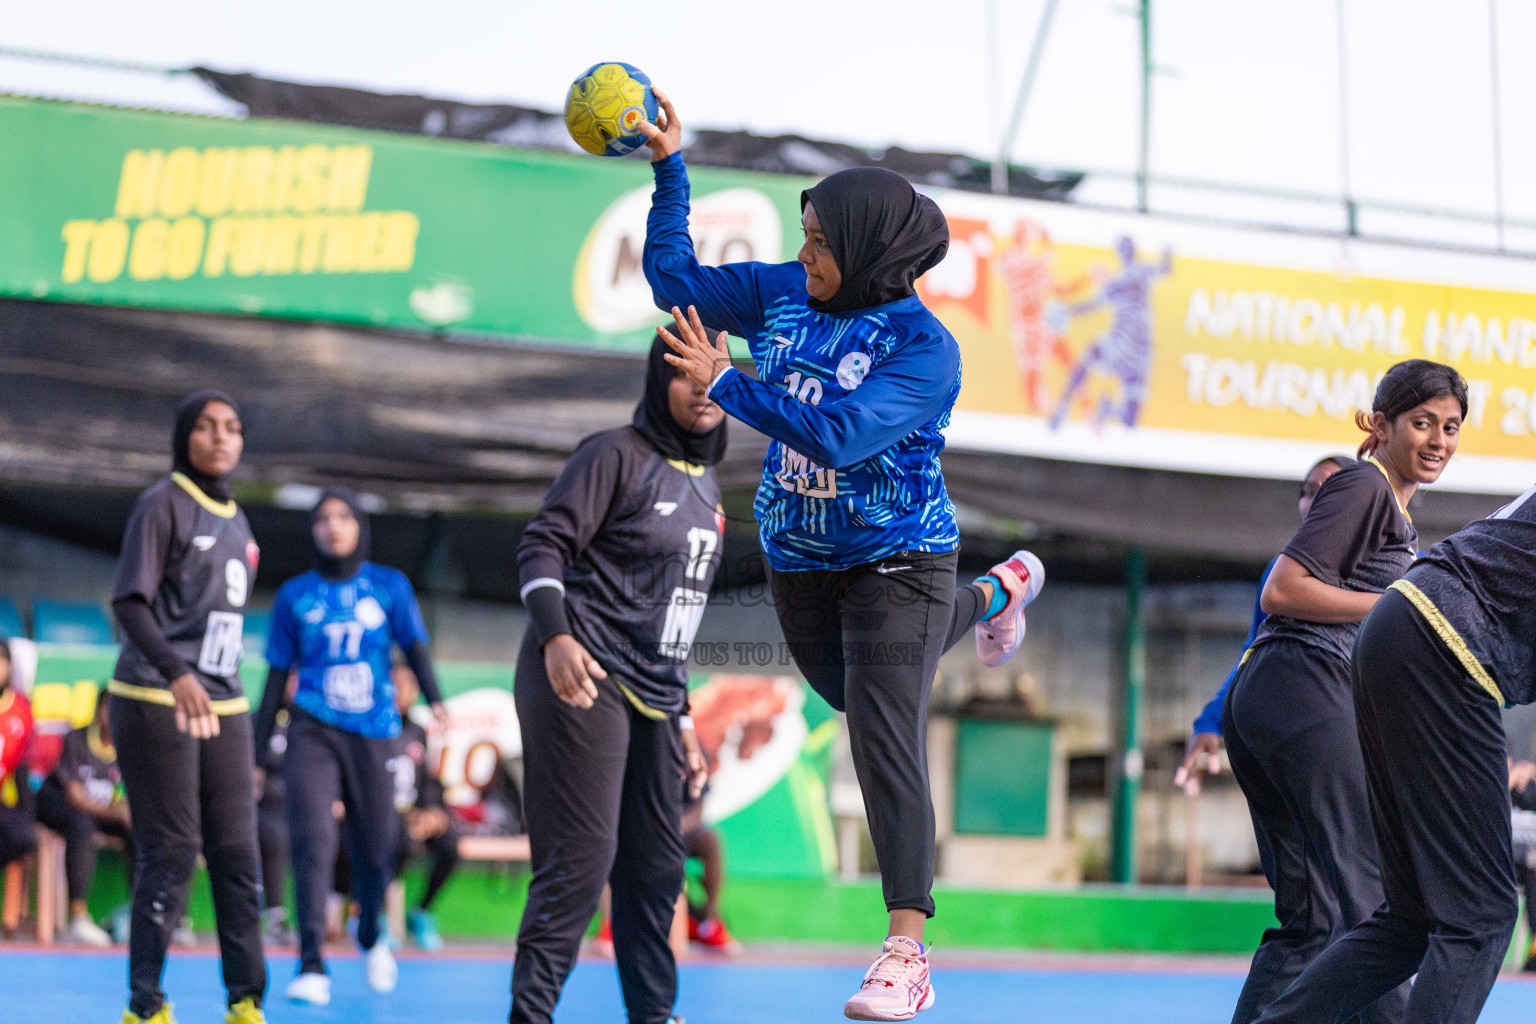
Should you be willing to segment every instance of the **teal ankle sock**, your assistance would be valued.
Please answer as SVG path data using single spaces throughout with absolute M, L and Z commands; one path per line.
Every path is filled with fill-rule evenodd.
M 984 581 L 990 582 L 992 586 L 992 595 L 990 603 L 982 616 L 982 620 L 988 620 L 1001 613 L 1008 603 L 1008 594 L 1000 579 L 992 574 L 986 574 L 976 579 L 973 583 L 978 584 Z

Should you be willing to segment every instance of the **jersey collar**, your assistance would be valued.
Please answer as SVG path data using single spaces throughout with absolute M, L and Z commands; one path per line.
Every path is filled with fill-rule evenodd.
M 863 308 L 825 314 L 840 319 L 856 319 L 867 315 L 905 312 L 915 308 L 922 308 L 923 304 L 921 298 L 915 294 L 881 304 Z
M 1379 470 L 1386 479 L 1395 502 L 1401 513 L 1409 523 L 1412 523 L 1412 518 L 1407 509 L 1398 498 L 1395 488 L 1392 484 L 1391 478 L 1383 464 L 1377 460 L 1373 455 L 1366 460 Z
M 178 471 L 171 474 L 171 479 L 191 496 L 204 509 L 221 518 L 233 519 L 238 509 L 233 499 L 220 502 L 210 497 L 187 476 Z
M 701 477 L 705 475 L 706 467 L 702 465 L 690 463 L 683 460 L 669 458 L 665 460 L 667 464 L 689 476 L 696 477 Z

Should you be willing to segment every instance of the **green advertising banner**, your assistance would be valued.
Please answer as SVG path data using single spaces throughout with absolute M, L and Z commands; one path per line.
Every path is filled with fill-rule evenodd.
M 263 119 L 225 120 L 0 97 L 0 296 L 354 323 L 385 327 L 633 350 L 647 343 L 658 315 L 639 266 L 652 176 L 643 158 L 609 159 L 528 152 L 487 145 Z M 797 244 L 785 228 L 798 224 L 799 179 L 703 169 L 694 172 L 693 234 L 702 262 L 789 259 Z

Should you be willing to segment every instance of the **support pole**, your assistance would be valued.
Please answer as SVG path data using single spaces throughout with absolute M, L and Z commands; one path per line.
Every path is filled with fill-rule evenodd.
M 1126 553 L 1126 609 L 1123 678 L 1123 729 L 1113 816 L 1111 880 L 1118 883 L 1129 884 L 1136 882 L 1136 812 L 1143 769 L 1141 721 L 1146 669 L 1145 630 L 1142 602 L 1146 573 L 1144 551 L 1138 546 L 1132 546 Z
M 1148 191 L 1150 152 L 1151 79 L 1152 75 L 1151 40 L 1151 0 L 1140 0 L 1141 56 L 1141 98 L 1140 149 L 1137 176 L 1138 210 L 1144 213 L 1149 209 Z
M 1027 105 L 1053 20 L 1058 0 L 1046 0 L 1037 28 L 1024 74 L 1010 115 L 1007 129 L 1000 143 L 992 167 L 991 181 L 993 193 L 1007 193 L 1007 164 Z
M 1498 251 L 1506 251 L 1505 214 L 1503 190 L 1502 155 L 1501 93 L 1499 70 L 1499 47 L 1497 21 L 1497 0 L 1489 0 L 1488 14 L 1490 51 L 1489 56 L 1491 98 L 1495 220 Z

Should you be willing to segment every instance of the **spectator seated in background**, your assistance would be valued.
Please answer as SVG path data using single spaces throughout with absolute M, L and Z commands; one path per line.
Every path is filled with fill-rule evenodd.
M 722 843 L 713 828 L 703 823 L 703 794 L 685 804 L 682 828 L 688 859 L 699 861 L 702 867 L 701 884 L 706 901 L 701 907 L 689 901 L 688 910 L 689 917 L 688 928 L 689 939 L 712 949 L 734 953 L 740 949 L 740 945 L 730 934 L 719 914 L 719 901 L 725 874 L 725 861 Z
M 114 938 L 91 918 L 87 901 L 97 862 L 98 834 L 120 840 L 131 891 L 135 861 L 129 813 L 107 715 L 107 692 L 104 686 L 97 697 L 93 719 L 86 727 L 74 729 L 65 737 L 59 760 L 39 790 L 37 798 L 37 821 L 63 837 L 70 920 L 66 936 L 73 942 L 96 947 L 110 946 Z M 126 916 L 119 912 L 119 931 L 126 932 Z
M 0 637 L 0 869 L 31 854 L 37 845 L 34 824 L 34 796 L 28 778 L 25 759 L 34 733 L 30 702 L 12 686 L 12 667 L 9 643 Z
M 417 907 L 407 912 L 406 929 L 412 941 L 423 950 L 437 951 L 443 944 L 430 908 L 457 865 L 459 833 L 444 800 L 444 787 L 427 761 L 427 731 L 410 717 L 409 711 L 420 693 L 415 674 L 403 663 L 392 670 L 396 701 L 403 721 L 397 750 L 389 763 L 395 777 L 395 805 L 401 816 L 398 848 L 394 869 L 397 878 L 413 855 L 425 854 L 431 860 L 427 884 Z

